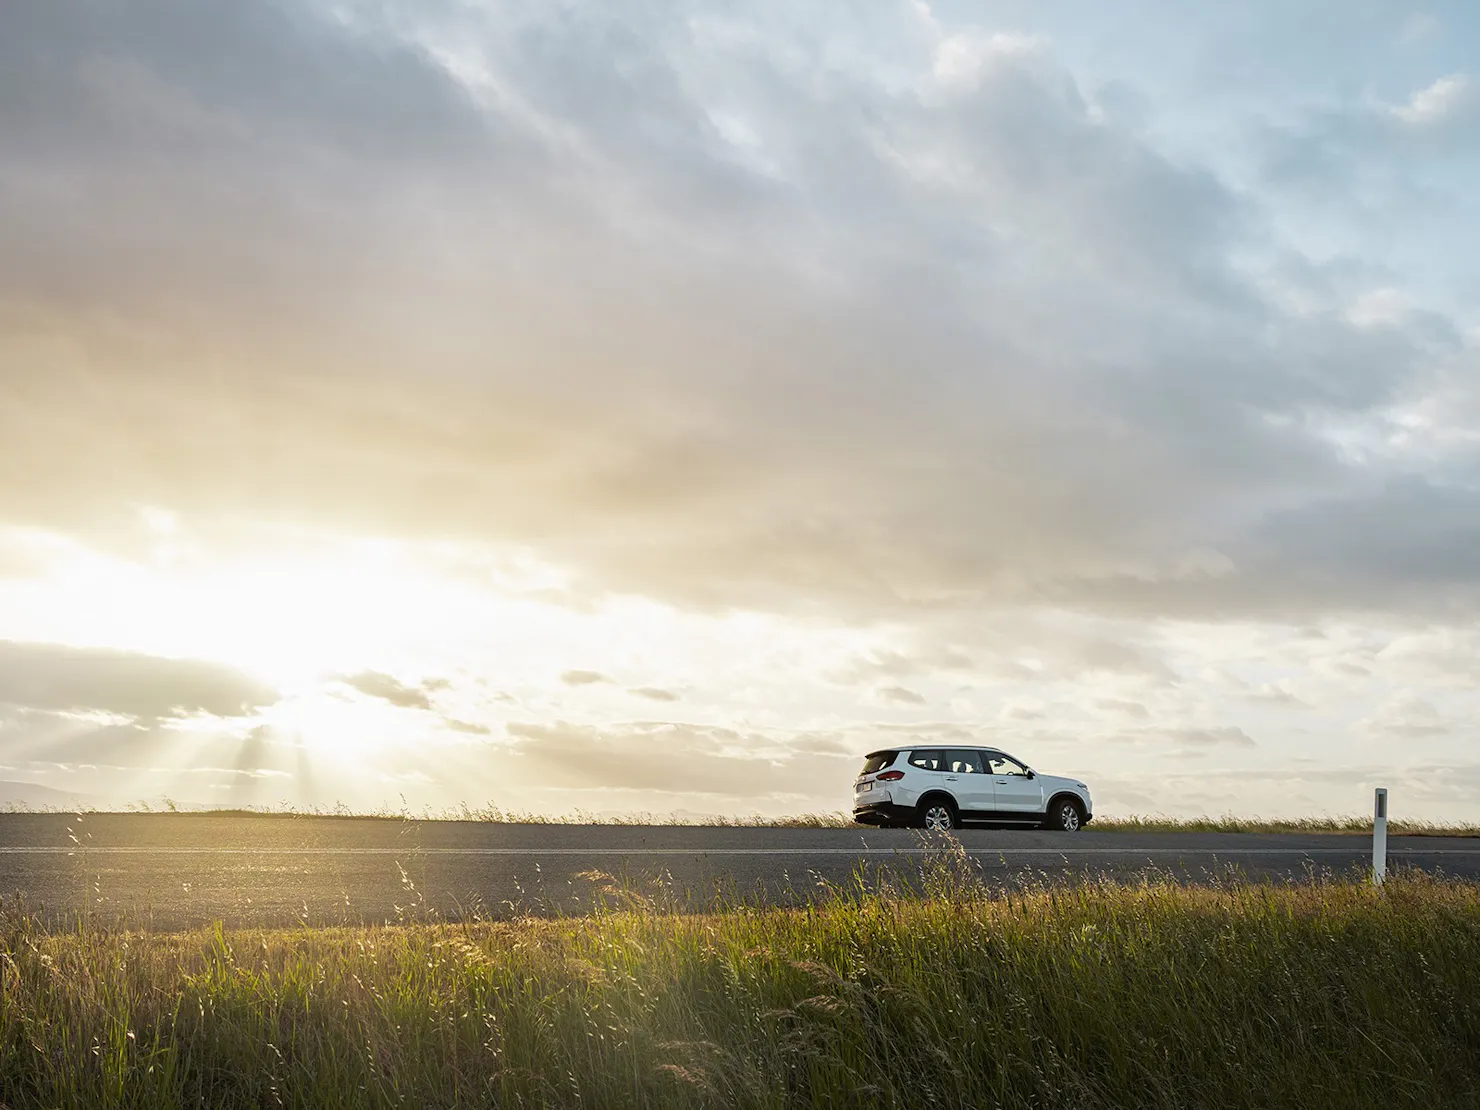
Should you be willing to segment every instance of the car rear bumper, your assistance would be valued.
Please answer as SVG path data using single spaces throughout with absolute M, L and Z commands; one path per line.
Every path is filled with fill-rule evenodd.
M 878 801 L 856 804 L 853 810 L 853 818 L 855 822 L 863 824 L 880 825 L 903 821 L 914 813 L 913 808 L 890 801 Z

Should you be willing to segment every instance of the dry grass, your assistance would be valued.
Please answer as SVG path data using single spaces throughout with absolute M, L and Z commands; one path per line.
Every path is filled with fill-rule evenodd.
M 589 876 L 605 893 L 601 911 L 581 919 L 283 931 L 210 931 L 162 936 L 91 929 L 55 936 L 17 912 L 0 923 L 0 1102 L 10 1107 L 740 1106 L 1017 1107 L 1473 1107 L 1480 1104 L 1480 885 L 1407 876 L 1377 890 L 1357 884 L 1183 888 L 1155 881 L 992 894 L 963 853 L 946 851 L 932 864 L 922 890 L 876 892 L 825 890 L 800 910 L 737 905 L 732 912 L 695 916 L 674 912 L 662 887 L 635 891 Z
M 1374 821 L 1370 816 L 1314 817 L 1287 819 L 1272 819 L 1226 815 L 1219 817 L 1181 817 L 1130 815 L 1121 817 L 1096 818 L 1089 827 L 1097 831 L 1154 832 L 1296 833 L 1307 834 L 1372 834 Z M 1480 823 L 1433 822 L 1420 820 L 1388 820 L 1389 835 L 1464 837 L 1480 837 Z

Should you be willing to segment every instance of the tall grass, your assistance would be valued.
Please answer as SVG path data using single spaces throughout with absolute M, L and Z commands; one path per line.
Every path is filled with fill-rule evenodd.
M 644 892 L 605 883 L 602 910 L 586 918 L 292 931 L 207 931 L 173 936 L 91 930 L 55 936 L 19 912 L 0 922 L 0 1102 L 11 1107 L 450 1107 L 454 1106 L 655 1107 L 1472 1107 L 1480 1104 L 1480 886 L 1405 875 L 1377 890 L 1358 884 L 1181 888 L 1153 880 L 991 894 L 959 853 L 937 860 L 918 891 L 825 891 L 800 910 L 741 905 L 726 914 L 687 916 L 671 911 L 662 888 Z
M 1096 831 L 1137 832 L 1197 832 L 1322 834 L 1372 834 L 1374 821 L 1371 816 L 1333 816 L 1289 818 L 1242 817 L 1226 813 L 1220 817 L 1183 817 L 1132 815 L 1097 818 L 1088 827 Z M 1480 837 L 1480 823 L 1450 822 L 1393 819 L 1388 822 L 1389 835 L 1468 837 Z

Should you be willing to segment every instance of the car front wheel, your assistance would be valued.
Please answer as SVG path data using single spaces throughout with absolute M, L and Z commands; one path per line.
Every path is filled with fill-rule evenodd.
M 1045 827 L 1055 830 L 1070 832 L 1076 832 L 1081 829 L 1083 822 L 1083 813 L 1078 803 L 1070 799 L 1064 799 L 1054 803 L 1047 816 Z

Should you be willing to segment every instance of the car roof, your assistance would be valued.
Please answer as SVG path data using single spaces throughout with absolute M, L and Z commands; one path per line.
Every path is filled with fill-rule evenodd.
M 950 750 L 950 752 L 1000 752 L 1000 747 L 994 747 L 990 744 L 916 744 L 912 747 L 900 747 L 900 752 L 935 752 L 935 750 Z
M 1007 754 L 1001 747 L 964 743 L 928 743 L 917 745 L 905 745 L 880 749 L 866 753 L 865 758 L 872 758 L 886 754 L 895 753 L 934 750 L 971 750 L 996 752 L 1000 754 Z

